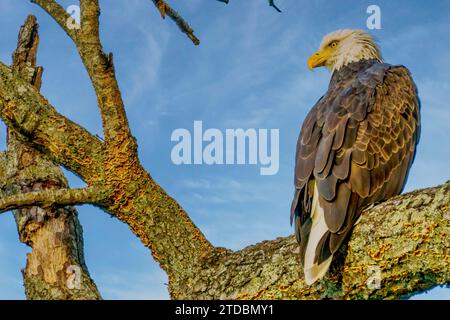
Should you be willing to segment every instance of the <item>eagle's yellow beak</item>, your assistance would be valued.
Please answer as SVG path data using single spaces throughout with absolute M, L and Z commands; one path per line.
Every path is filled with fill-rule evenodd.
M 324 66 L 328 57 L 328 55 L 326 52 L 322 51 L 319 50 L 309 57 L 309 58 L 307 62 L 309 69 L 312 71 L 314 68 Z

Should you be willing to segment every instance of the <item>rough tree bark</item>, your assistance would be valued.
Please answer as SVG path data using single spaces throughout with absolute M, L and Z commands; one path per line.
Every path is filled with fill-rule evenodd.
M 0 62 L 0 116 L 9 128 L 16 133 L 17 140 L 42 158 L 63 166 L 80 176 L 89 185 L 84 189 L 68 189 L 66 184 L 58 183 L 59 188 L 14 189 L 0 199 L 0 212 L 13 209 L 22 210 L 38 205 L 53 213 L 61 206 L 89 203 L 96 205 L 123 221 L 151 252 L 169 277 L 169 290 L 172 298 L 209 299 L 311 299 L 397 298 L 440 284 L 450 283 L 449 230 L 450 182 L 438 187 L 418 191 L 397 197 L 364 212 L 361 222 L 356 226 L 348 246 L 342 249 L 327 278 L 311 286 L 306 286 L 302 278 L 296 243 L 293 237 L 281 238 L 257 244 L 235 252 L 212 246 L 178 203 L 163 190 L 140 164 L 137 153 L 137 144 L 130 131 L 113 64 L 112 55 L 103 52 L 99 35 L 98 17 L 100 12 L 98 0 L 80 0 L 81 14 L 81 26 L 77 29 L 68 28 L 66 23 L 70 17 L 55 0 L 32 0 L 55 19 L 73 41 L 89 75 L 96 94 L 103 125 L 105 141 L 101 141 L 81 127 L 58 113 L 39 92 L 38 88 L 11 67 Z M 381 287 L 366 284 L 375 266 L 380 273 Z M 0 176 L 9 170 L 10 160 L 4 154 L 0 159 Z M 36 238 L 40 249 L 48 252 L 50 243 L 41 238 Z M 154 1 L 163 16 L 166 8 L 160 1 Z M 61 298 L 61 295 L 46 292 L 43 298 Z M 91 285 L 93 297 L 99 297 Z M 58 216 L 71 216 L 66 211 Z

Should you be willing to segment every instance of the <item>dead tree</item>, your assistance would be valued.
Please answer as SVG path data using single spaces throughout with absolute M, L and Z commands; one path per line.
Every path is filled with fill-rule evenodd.
M 341 250 L 328 276 L 312 286 L 305 285 L 299 264 L 297 244 L 292 236 L 259 243 L 237 251 L 214 247 L 194 224 L 182 207 L 159 186 L 139 162 L 137 143 L 130 130 L 114 68 L 113 55 L 104 53 L 99 35 L 99 0 L 80 0 L 81 22 L 78 28 L 70 28 L 67 23 L 71 18 L 55 0 L 31 0 L 47 12 L 71 38 L 87 71 L 96 94 L 104 135 L 104 142 L 58 112 L 39 92 L 43 69 L 37 66 L 36 55 L 39 42 L 36 19 L 30 15 L 21 29 L 12 67 L 0 62 L 0 115 L 8 128 L 8 150 L 0 154 L 0 212 L 14 210 L 21 241 L 33 247 L 23 274 L 27 297 L 31 299 L 101 299 L 84 263 L 81 227 L 73 205 L 93 204 L 126 223 L 168 275 L 170 296 L 174 299 L 314 299 L 396 298 L 450 282 L 449 225 L 450 181 L 443 185 L 399 196 L 365 211 L 361 221 L 355 228 L 348 245 Z M 163 17 L 170 16 L 195 44 L 199 43 L 192 30 L 182 17 L 161 0 L 152 0 Z M 75 173 L 86 182 L 87 188 L 70 189 L 59 168 L 59 164 Z M 378 270 L 381 282 L 373 284 L 371 270 Z M 74 285 L 73 276 L 79 276 L 80 281 Z

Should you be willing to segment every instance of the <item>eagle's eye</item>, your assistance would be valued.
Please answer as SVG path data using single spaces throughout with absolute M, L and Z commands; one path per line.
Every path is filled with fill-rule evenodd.
M 336 48 L 337 44 L 337 41 L 332 41 L 329 45 L 329 47 L 334 48 Z

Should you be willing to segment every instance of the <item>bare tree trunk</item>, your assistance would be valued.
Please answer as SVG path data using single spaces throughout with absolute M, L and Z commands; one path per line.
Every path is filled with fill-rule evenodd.
M 101 141 L 76 124 L 57 113 L 37 89 L 5 65 L 0 62 L 0 116 L 11 130 L 17 132 L 19 139 L 32 148 L 40 151 L 53 162 L 64 166 L 79 175 L 89 186 L 83 189 L 46 189 L 25 193 L 11 193 L 0 200 L 0 211 L 33 207 L 37 204 L 49 208 L 86 203 L 93 203 L 123 221 L 151 252 L 169 277 L 169 291 L 173 299 L 316 299 L 395 298 L 429 288 L 434 285 L 449 283 L 449 227 L 450 183 L 397 197 L 364 212 L 361 222 L 356 226 L 347 248 L 342 249 L 327 277 L 312 286 L 307 286 L 303 281 L 298 255 L 298 247 L 293 237 L 281 238 L 257 244 L 236 252 L 212 246 L 178 203 L 163 190 L 140 164 L 137 154 L 137 144 L 129 128 L 124 106 L 116 78 L 111 54 L 103 53 L 98 31 L 99 4 L 97 0 L 80 0 L 81 12 L 81 29 L 70 29 L 66 27 L 67 13 L 54 0 L 33 0 L 51 15 L 73 40 L 92 82 L 103 124 L 105 141 Z
M 13 211 L 16 220 L 21 241 L 33 248 L 27 256 L 27 265 L 23 272 L 25 292 L 28 299 L 100 299 L 100 294 L 90 276 L 84 260 L 82 229 L 77 217 L 77 212 L 73 207 L 49 208 L 34 206 Z M 7 156 L 8 168 L 2 180 L 7 182 L 4 188 L 6 192 L 25 192 L 53 189 L 67 188 L 68 184 L 59 167 L 54 164 L 44 155 L 28 146 L 19 140 L 13 128 L 8 130 L 8 147 Z M 39 90 L 41 81 L 42 68 L 36 66 L 36 55 L 39 41 L 38 32 L 38 25 L 34 16 L 29 16 L 20 31 L 17 48 L 13 56 L 12 70 Z

